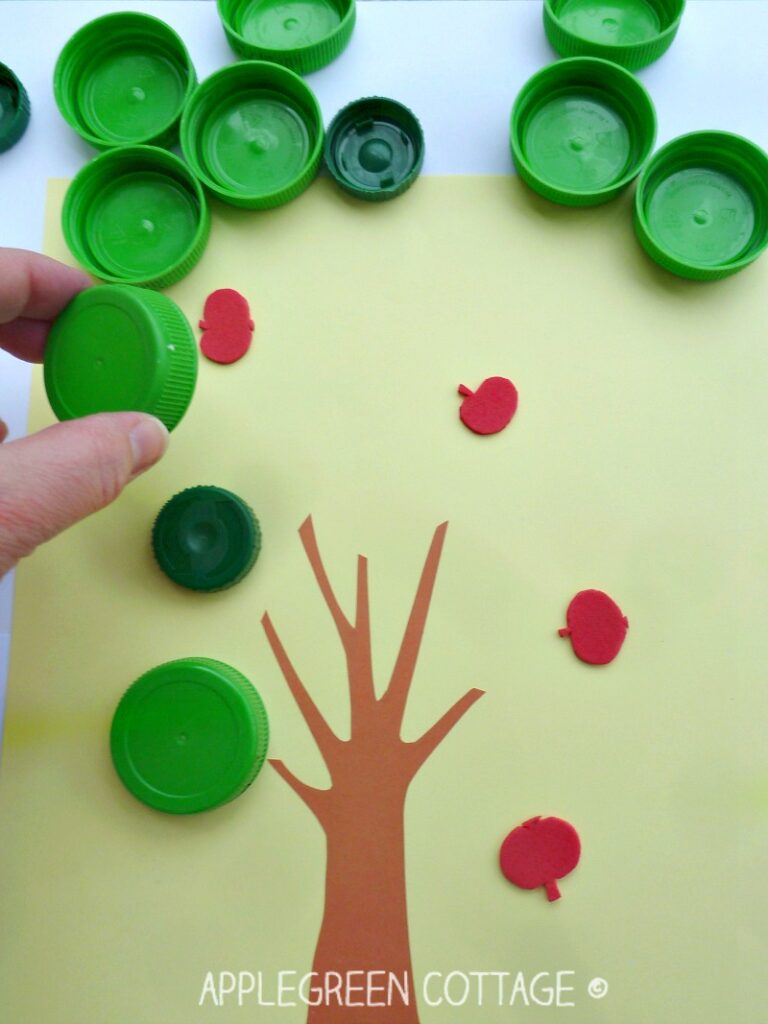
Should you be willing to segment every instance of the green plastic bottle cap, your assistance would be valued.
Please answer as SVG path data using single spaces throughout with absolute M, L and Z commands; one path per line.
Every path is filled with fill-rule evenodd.
M 355 0 L 218 0 L 218 10 L 225 34 L 233 50 L 241 57 L 270 61 L 283 65 L 300 74 L 305 74 L 318 70 L 338 57 L 348 44 L 355 24 Z
M 325 147 L 325 160 L 330 173 L 340 186 L 353 195 L 372 202 L 391 199 L 403 193 L 417 178 L 424 159 L 424 137 L 418 120 L 406 106 L 392 99 L 379 97 L 369 97 L 354 101 L 339 111 L 328 128 Z
M 317 99 L 303 80 L 292 71 L 272 63 L 260 61 L 245 61 L 228 66 L 214 73 L 197 88 L 183 114 L 181 125 L 181 145 L 188 163 L 206 186 L 225 202 L 241 207 L 263 209 L 279 206 L 293 199 L 307 188 L 316 175 L 322 152 L 323 136 L 322 116 Z
M 61 421 L 100 412 L 135 411 L 153 414 L 171 431 L 182 418 L 192 398 L 197 374 L 197 349 L 192 331 L 183 313 L 169 298 L 159 293 L 126 285 L 102 285 L 85 290 L 75 297 L 53 323 L 46 346 L 44 364 L 45 387 L 53 412 Z
M 755 261 L 768 245 L 768 155 L 755 144 L 740 136 L 718 131 L 702 131 L 681 136 L 661 148 L 650 161 L 639 180 L 635 198 L 635 228 L 643 248 L 662 267 L 682 277 L 700 281 L 715 280 L 729 276 Z
M 546 36 L 556 51 L 563 56 L 592 56 L 611 60 L 633 70 L 644 67 L 661 57 L 670 47 L 677 33 L 685 6 L 685 0 L 544 0 L 543 16 Z
M 155 809 L 169 813 L 188 814 L 215 808 L 239 796 L 257 776 L 266 756 L 269 732 L 267 714 L 258 692 L 242 674 L 222 662 L 201 658 L 188 658 L 165 663 L 144 674 L 125 692 L 113 716 L 110 741 L 112 758 L 119 777 L 132 795 Z
M 56 102 L 63 117 L 88 142 L 100 149 L 127 144 L 147 144 L 170 145 L 176 141 L 180 115 L 195 86 L 196 76 L 184 43 L 171 27 L 156 18 L 140 13 L 118 12 L 94 19 L 69 38 L 58 59 L 54 73 L 54 91 Z
M 30 118 L 30 107 L 28 95 L 23 85 L 7 65 L 0 63 L 0 153 L 9 149 L 20 140 L 27 128 Z
M 86 269 L 104 281 L 165 289 L 190 272 L 203 254 L 210 232 L 210 217 L 204 192 L 198 180 L 178 157 L 160 148 L 137 146 L 120 148 L 101 154 L 80 170 L 68 188 L 62 211 L 63 233 L 71 252 Z
M 513 160 L 521 179 L 545 198 L 564 205 L 581 207 L 600 204 L 614 198 L 637 176 L 652 150 L 656 134 L 656 116 L 653 104 L 646 90 L 632 74 L 616 64 L 596 58 L 580 57 L 559 61 L 539 71 L 526 83 L 516 99 L 512 111 L 510 137 Z
M 163 506 L 154 524 L 152 535 L 153 552 L 160 567 L 172 581 L 193 590 L 211 592 L 227 589 L 242 580 L 253 567 L 261 548 L 261 533 L 257 519 L 247 503 L 231 491 L 215 486 L 195 486 L 178 493 Z

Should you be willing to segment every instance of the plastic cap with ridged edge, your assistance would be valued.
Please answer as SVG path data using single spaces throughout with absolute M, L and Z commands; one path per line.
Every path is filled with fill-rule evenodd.
M 213 485 L 202 485 L 185 489 L 172 497 L 162 508 L 155 521 L 152 533 L 152 547 L 158 565 L 173 582 L 195 591 L 214 592 L 230 588 L 242 580 L 253 568 L 261 547 L 261 533 L 258 521 L 247 503 L 231 491 Z
M 355 25 L 356 13 L 355 0 L 218 0 L 217 6 L 225 34 L 232 48 L 240 57 L 274 62 L 301 74 L 307 74 L 318 70 L 335 60 L 348 45 Z
M 136 411 L 156 415 L 170 431 L 178 424 L 192 400 L 197 374 L 197 351 L 194 335 L 184 315 L 171 299 L 159 293 L 126 285 L 100 285 L 77 294 L 52 324 L 44 355 L 44 383 L 53 412 L 61 421 L 101 412 Z
M 183 41 L 168 24 L 152 16 L 134 12 L 116 12 L 99 17 L 80 28 L 66 43 L 60 54 L 54 70 L 54 96 L 62 116 L 87 142 L 100 149 L 135 144 L 173 145 L 176 141 L 181 113 L 196 84 L 195 71 Z
M 314 93 L 297 74 L 281 66 L 263 61 L 243 61 L 220 69 L 199 85 L 183 113 L 181 125 L 181 144 L 186 160 L 205 186 L 223 201 L 236 206 L 253 209 L 269 209 L 291 201 L 308 188 L 316 175 L 322 154 L 323 138 L 322 114 Z
M 140 677 L 124 694 L 115 711 L 111 727 L 110 746 L 114 766 L 123 784 L 139 800 L 160 812 L 187 814 L 213 809 L 238 797 L 256 778 L 264 762 L 268 746 L 269 731 L 267 715 L 259 693 L 241 672 L 222 662 L 205 658 L 184 658 L 157 666 Z
M 25 132 L 29 123 L 31 110 L 28 95 L 23 85 L 11 69 L 4 64 L 0 63 L 0 153 L 4 152 L 14 146 L 21 138 Z
M 62 210 L 62 230 L 71 252 L 88 271 L 103 281 L 163 289 L 175 283 L 191 271 L 203 255 L 210 231 L 210 217 L 207 201 L 199 181 L 178 157 L 160 148 L 137 146 L 111 150 L 96 157 L 80 170 L 68 188 Z
M 685 0 L 544 0 L 543 13 L 545 33 L 551 45 L 562 57 L 591 56 L 610 60 L 632 70 L 637 70 L 657 60 L 669 49 L 678 31 L 685 5 Z
M 424 138 L 420 123 L 411 110 L 398 101 L 384 97 L 367 97 L 352 102 L 337 113 L 326 131 L 325 162 L 332 177 L 348 193 L 369 201 L 385 201 L 399 196 L 411 186 L 420 173 L 424 156 Z
M 725 278 L 753 263 L 768 246 L 768 154 L 752 142 L 740 136 L 720 131 L 702 131 L 680 136 L 658 150 L 640 176 L 635 196 L 635 228 L 640 243 L 651 258 L 663 268 L 681 277 L 698 281 L 711 281 Z
M 560 60 L 542 69 L 530 78 L 516 98 L 511 114 L 510 139 L 513 161 L 522 180 L 538 193 L 553 202 L 574 207 L 592 206 L 612 200 L 636 177 L 650 155 L 656 136 L 656 113 L 649 94 L 633 74 L 617 64 L 597 58 L 579 57 Z

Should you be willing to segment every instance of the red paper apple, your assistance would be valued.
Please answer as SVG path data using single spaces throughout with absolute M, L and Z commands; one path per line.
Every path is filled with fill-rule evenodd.
M 518 401 L 518 394 L 514 385 L 509 379 L 502 377 L 491 377 L 484 380 L 474 393 L 464 385 L 458 387 L 458 392 L 465 397 L 459 411 L 460 419 L 469 429 L 478 434 L 485 435 L 497 433 L 506 427 L 516 412 Z
M 604 592 L 591 589 L 579 592 L 570 602 L 566 615 L 567 626 L 558 631 L 561 638 L 569 635 L 575 655 L 584 662 L 595 665 L 603 665 L 612 661 L 618 654 L 623 644 L 629 624 L 618 605 Z
M 232 289 L 219 289 L 210 294 L 205 302 L 203 318 L 199 324 L 204 332 L 200 345 L 202 353 L 209 359 L 221 364 L 230 364 L 243 357 L 250 347 L 254 324 L 251 318 L 247 300 L 239 293 Z
M 533 889 L 544 886 L 550 903 L 561 897 L 556 881 L 573 871 L 580 859 L 581 846 L 578 834 L 573 826 L 560 818 L 538 816 L 528 820 L 510 832 L 500 847 L 500 866 L 503 873 L 510 882 L 523 889 Z

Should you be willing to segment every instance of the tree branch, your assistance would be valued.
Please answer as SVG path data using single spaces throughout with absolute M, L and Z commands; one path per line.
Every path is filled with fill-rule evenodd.
M 411 748 L 415 761 L 417 771 L 424 763 L 471 707 L 486 692 L 477 688 L 473 688 L 466 693 L 450 708 L 442 715 L 440 719 L 417 740 L 407 745 Z
M 299 534 L 307 556 L 319 587 L 335 623 L 345 648 L 351 639 L 353 628 L 341 609 L 332 588 L 320 555 L 312 519 L 310 515 L 300 527 Z
M 369 594 L 368 585 L 367 559 L 359 554 L 357 566 L 356 614 L 355 630 L 369 638 L 370 632 Z
M 329 790 L 322 790 L 308 785 L 301 780 L 286 766 L 282 760 L 269 758 L 269 763 L 302 800 L 319 820 L 321 816 L 325 797 Z
M 341 742 L 331 729 L 309 694 L 289 658 L 273 626 L 269 616 L 266 612 L 262 619 L 262 624 L 271 648 L 293 697 L 327 764 L 334 748 Z
M 448 524 L 447 521 L 436 528 L 424 565 L 392 675 L 388 687 L 382 700 L 394 707 L 398 722 L 401 723 L 417 661 Z
M 336 598 L 324 567 L 317 542 L 311 515 L 305 520 L 299 531 L 304 548 L 321 592 L 334 620 L 346 656 L 350 696 L 351 726 L 353 731 L 362 711 L 375 703 L 370 635 L 367 559 L 358 555 L 355 625 L 351 624 L 343 612 Z
M 373 677 L 367 560 L 364 556 L 358 556 L 357 571 L 356 614 L 353 644 L 346 648 L 353 730 L 358 714 L 375 705 L 375 690 Z

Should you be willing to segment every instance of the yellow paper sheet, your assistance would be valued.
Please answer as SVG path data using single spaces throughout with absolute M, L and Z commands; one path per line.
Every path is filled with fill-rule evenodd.
M 768 543 L 766 261 L 728 281 L 704 287 L 675 280 L 653 267 L 633 240 L 629 199 L 592 211 L 564 211 L 540 202 L 512 178 L 424 178 L 403 198 L 379 208 L 347 200 L 322 179 L 287 208 L 257 215 L 216 207 L 210 245 L 200 266 L 169 292 L 195 325 L 210 290 L 230 286 L 247 295 L 256 324 L 252 350 L 230 368 L 203 362 L 196 397 L 162 464 L 129 488 L 117 504 L 38 552 L 19 569 L 0 795 L 1 1016 L 9 1024 L 178 1024 L 249 1021 L 300 1024 L 302 1008 L 199 1004 L 207 971 L 260 972 L 272 990 L 279 970 L 309 971 L 323 907 L 324 841 L 315 819 L 269 766 L 242 797 L 215 811 L 183 819 L 152 812 L 126 793 L 111 767 L 107 740 L 112 713 L 124 689 L 148 668 L 172 658 L 201 654 L 234 664 L 258 686 L 272 721 L 271 753 L 312 784 L 326 785 L 324 767 L 269 650 L 258 620 L 267 608 L 297 666 L 334 728 L 346 729 L 346 675 L 338 639 L 299 542 L 297 527 L 312 512 L 323 558 L 342 605 L 352 611 L 356 554 L 369 556 L 375 671 L 385 685 L 433 529 L 445 519 L 450 525 L 404 729 L 415 737 L 471 685 L 487 690 L 416 778 L 405 809 L 411 948 L 423 1024 L 500 1024 L 511 1020 L 581 1024 L 719 1024 L 760 1019 L 766 945 L 768 817 L 768 631 L 765 624 Z M 262 522 L 264 549 L 252 574 L 232 591 L 205 597 L 173 587 L 152 564 L 148 536 L 154 516 L 169 495 L 195 483 L 217 483 L 246 497 Z M 510 887 L 497 869 L 497 848 L 508 830 L 535 814 L 560 815 L 578 827 L 584 851 L 558 902 Z M 427 1006 L 420 987 L 430 971 L 572 972 L 573 1009 L 495 1003 Z M 570 596 L 588 586 L 608 591 L 630 618 L 629 636 L 617 661 L 602 670 L 581 664 L 558 634 Z M 459 424 L 457 387 L 497 374 L 511 377 L 520 391 L 519 413 L 498 437 L 477 438 Z M 57 221 L 66 183 L 55 180 L 49 191 L 46 250 L 67 260 Z M 52 421 L 37 373 L 32 400 L 31 430 Z M 609 982 L 604 999 L 586 993 L 595 976 Z

